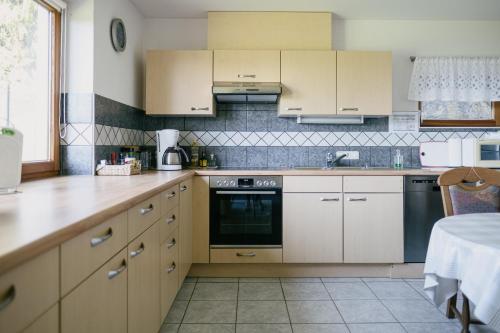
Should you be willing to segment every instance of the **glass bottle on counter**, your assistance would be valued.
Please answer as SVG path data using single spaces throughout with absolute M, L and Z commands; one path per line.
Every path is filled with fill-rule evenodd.
M 197 167 L 199 163 L 199 148 L 198 144 L 196 140 L 194 140 L 191 145 L 191 166 L 193 167 Z
M 216 168 L 217 166 L 216 158 L 214 154 L 213 153 L 209 155 L 208 164 L 208 168 Z
M 201 152 L 201 156 L 199 160 L 199 166 L 202 167 L 207 167 L 208 162 L 206 157 L 205 150 L 206 149 L 202 149 Z

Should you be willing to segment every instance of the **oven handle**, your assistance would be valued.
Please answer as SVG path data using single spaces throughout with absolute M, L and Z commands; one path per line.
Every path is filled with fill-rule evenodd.
M 243 194 L 243 195 L 247 194 L 252 195 L 250 194 L 262 195 L 267 194 L 271 195 L 275 195 L 276 193 L 276 191 L 216 191 L 216 194 L 226 195 L 229 194 Z

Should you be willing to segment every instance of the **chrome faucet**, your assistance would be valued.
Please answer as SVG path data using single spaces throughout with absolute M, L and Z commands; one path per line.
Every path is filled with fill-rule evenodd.
M 326 158 L 326 164 L 325 168 L 327 169 L 331 169 L 335 167 L 341 160 L 347 157 L 347 154 L 343 154 L 339 156 L 334 159 L 332 153 L 327 153 Z

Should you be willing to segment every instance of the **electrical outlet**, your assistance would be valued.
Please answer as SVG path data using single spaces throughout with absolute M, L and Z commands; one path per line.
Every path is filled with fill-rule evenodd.
M 338 151 L 337 150 L 336 155 L 337 158 L 342 155 L 344 154 L 348 155 L 343 159 L 348 160 L 359 160 L 359 151 Z

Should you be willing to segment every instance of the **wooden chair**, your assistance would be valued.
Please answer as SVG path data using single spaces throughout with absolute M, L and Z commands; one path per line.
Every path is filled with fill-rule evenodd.
M 445 214 L 447 216 L 474 213 L 500 212 L 500 172 L 495 170 L 485 168 L 473 167 L 463 167 L 451 170 L 444 173 L 437 179 L 441 189 Z M 470 305 L 467 297 L 463 294 L 463 305 L 461 314 L 456 307 L 457 296 L 456 294 L 448 300 L 446 315 L 449 318 L 458 318 L 462 325 L 462 333 L 468 333 L 471 322 L 470 315 Z

